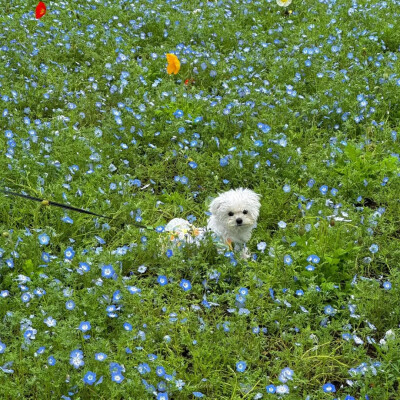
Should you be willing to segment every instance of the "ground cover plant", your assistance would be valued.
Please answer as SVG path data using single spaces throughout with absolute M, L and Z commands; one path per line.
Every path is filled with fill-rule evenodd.
M 399 399 L 400 353 L 400 232 L 399 173 L 400 65 L 399 1 L 334 0 L 308 1 L 129 1 L 125 0 L 49 1 L 36 12 L 33 1 L 14 0 L 0 3 L 0 176 L 1 188 L 90 210 L 111 218 L 95 217 L 11 196 L 0 194 L 0 399 L 277 399 Z M 179 249 L 167 245 L 163 226 L 173 217 L 183 217 L 199 226 L 206 225 L 208 204 L 220 191 L 247 186 L 262 195 L 261 215 L 249 245 L 252 256 L 247 262 L 231 253 L 219 254 L 210 241 Z M 136 222 L 155 229 L 138 228 Z

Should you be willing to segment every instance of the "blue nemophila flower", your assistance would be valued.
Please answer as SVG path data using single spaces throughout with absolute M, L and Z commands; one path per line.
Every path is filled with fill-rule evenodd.
M 239 294 L 237 294 L 236 297 L 236 301 L 242 305 L 246 302 L 246 300 L 245 296 L 243 296 Z
M 327 315 L 335 315 L 336 311 L 332 306 L 329 305 L 324 308 L 324 313 Z
M 96 235 L 94 236 L 99 243 L 100 244 L 102 245 L 106 243 L 106 241 L 99 236 Z
M 75 302 L 72 300 L 68 300 L 65 304 L 66 309 L 69 310 L 73 310 L 75 307 Z
M 68 247 L 65 251 L 64 254 L 64 258 L 67 260 L 72 260 L 75 255 L 75 252 L 72 247 Z
M 327 393 L 331 393 L 336 392 L 336 388 L 335 387 L 332 383 L 328 382 L 329 383 L 324 384 L 322 388 L 323 388 L 323 391 Z
M 80 262 L 78 267 L 77 272 L 81 275 L 90 271 L 90 265 L 88 263 L 84 262 Z
M 275 385 L 271 384 L 267 386 L 266 385 L 266 389 L 267 393 L 272 394 L 274 394 L 276 392 L 276 388 Z
M 48 245 L 50 241 L 50 239 L 48 235 L 44 233 L 38 236 L 39 242 L 42 245 Z
M 143 273 L 146 272 L 147 268 L 145 265 L 142 265 L 138 267 L 138 271 L 139 273 Z
M 114 292 L 112 297 L 112 301 L 115 303 L 121 302 L 119 301 L 122 299 L 122 295 L 120 290 L 118 290 Z
M 278 380 L 279 379 L 282 383 L 286 383 L 289 380 L 293 380 L 294 371 L 287 367 L 281 370 Z
M 289 265 L 291 265 L 293 261 L 292 257 L 289 255 L 285 255 L 284 258 L 284 264 Z
M 85 321 L 81 322 L 78 329 L 82 332 L 84 332 L 84 333 L 90 330 L 91 330 L 91 325 L 89 321 Z
M 150 366 L 146 363 L 143 363 L 139 364 L 137 368 L 139 373 L 142 375 L 147 373 L 151 372 L 151 370 Z
M 245 371 L 247 366 L 246 362 L 242 361 L 240 361 L 236 363 L 236 370 L 239 372 L 243 372 Z
M 62 221 L 66 223 L 73 224 L 73 219 L 68 216 L 66 216 L 62 218 Z
M 185 384 L 186 383 L 182 380 L 180 379 L 176 381 L 175 384 L 175 385 L 178 390 L 182 390 Z M 167 378 L 167 375 L 166 376 Z
M 182 279 L 180 283 L 180 287 L 185 291 L 187 291 L 191 289 L 192 287 L 191 282 L 189 280 L 183 279 Z
M 114 276 L 115 272 L 112 266 L 113 265 L 105 265 L 101 267 L 102 273 L 102 277 L 105 278 L 112 278 Z
M 148 357 L 150 361 L 154 361 L 158 358 L 156 354 L 151 353 L 147 355 L 149 356 Z
M 163 340 L 167 343 L 169 343 L 171 341 L 171 337 L 169 335 L 165 335 L 163 338 Z
M 77 369 L 85 364 L 83 360 L 83 352 L 80 350 L 76 349 L 76 350 L 71 351 L 70 356 L 70 363 L 73 367 Z
M 291 189 L 290 185 L 286 184 L 283 186 L 283 190 L 285 193 L 289 193 L 291 190 Z
M 126 321 L 123 325 L 123 328 L 127 331 L 132 331 L 133 328 L 131 324 L 127 322 Z
M 343 333 L 342 336 L 343 339 L 347 341 L 351 341 L 350 340 L 352 337 L 353 336 L 349 333 Z
M 41 257 L 42 261 L 46 262 L 44 263 L 49 263 L 51 261 L 51 257 L 49 253 L 45 252 L 42 252 L 42 256 Z
M 161 366 L 157 366 L 156 368 L 156 372 L 157 376 L 161 377 L 165 375 L 165 369 Z
M 107 314 L 110 318 L 114 318 L 118 317 L 118 314 L 115 312 L 120 309 L 118 308 L 114 305 L 110 305 L 106 307 Z
M 225 157 L 220 158 L 220 166 L 223 167 L 227 166 L 229 164 L 229 160 L 227 156 Z
M 204 394 L 200 392 L 192 392 L 193 396 L 197 398 L 201 398 L 204 397 Z
M 125 378 L 121 373 L 122 372 L 113 372 L 111 376 L 112 381 L 117 383 L 121 383 Z
M 388 281 L 387 281 L 383 283 L 383 288 L 386 290 L 390 290 L 392 288 L 392 284 Z
M 312 265 L 310 264 L 305 267 L 306 270 L 311 272 L 315 270 L 315 267 Z
M 271 129 L 269 125 L 265 124 L 260 122 L 260 123 L 257 124 L 257 127 L 264 133 L 268 133 Z
M 30 340 L 34 340 L 36 337 L 37 330 L 35 329 L 28 328 L 24 333 L 24 340 L 25 338 L 27 342 L 30 343 Z
M 343 399 L 346 400 L 354 400 L 356 399 L 352 396 L 348 395 Z
M 137 294 L 141 293 L 141 289 L 135 286 L 128 286 L 126 287 L 130 294 Z
M 46 294 L 46 291 L 44 289 L 40 288 L 36 288 L 35 290 L 34 288 L 34 294 L 39 298 L 40 298 Z
M 107 357 L 108 356 L 104 353 L 100 353 L 102 352 L 98 353 L 95 353 L 95 360 L 100 361 L 104 361 Z
M 182 118 L 184 116 L 184 112 L 183 111 L 178 109 L 179 110 L 177 110 L 172 114 L 177 118 Z
M 320 258 L 316 255 L 309 255 L 307 258 L 307 262 L 310 262 L 314 264 L 318 264 L 320 260 Z
M 280 385 L 276 387 L 276 393 L 279 394 L 288 394 L 289 392 L 289 387 L 286 385 Z
M 303 296 L 304 295 L 304 291 L 301 289 L 297 290 L 296 290 L 295 294 L 298 296 Z
M 157 233 L 161 233 L 164 232 L 165 229 L 164 226 L 157 226 L 155 229 L 155 230 Z
M 168 280 L 166 276 L 162 275 L 160 276 L 158 276 L 157 281 L 160 285 L 161 286 L 165 286 L 168 282 Z
M 14 362 L 12 361 L 8 361 L 10 362 L 6 362 L 3 366 L 0 366 L 0 370 L 4 372 L 5 373 L 10 374 L 14 373 L 14 370 L 10 368 L 12 367 L 10 366 L 12 366 Z
M 47 360 L 48 365 L 53 366 L 55 365 L 57 361 L 56 360 L 53 356 L 49 356 Z
M 323 185 L 319 188 L 319 192 L 320 191 L 322 195 L 326 195 L 326 194 L 328 190 L 328 186 L 327 185 Z
M 169 248 L 166 252 L 166 256 L 169 258 L 173 256 L 173 251 L 170 249 Z
M 267 246 L 266 242 L 259 242 L 257 245 L 257 249 L 262 252 L 264 252 L 267 247 Z
M 157 393 L 157 400 L 168 400 L 168 394 L 165 392 L 161 392 Z
M 50 316 L 48 317 L 44 320 L 44 323 L 49 327 L 55 327 L 57 325 L 57 321 L 52 317 Z
M 6 346 L 4 343 L 0 342 L 0 354 L 3 354 L 5 352 Z
M 88 371 L 83 378 L 84 383 L 87 384 L 92 385 L 96 380 L 96 373 L 92 372 L 93 371 Z
M 115 362 L 110 362 L 109 367 L 111 373 L 116 372 L 125 372 L 125 367 Z
M 372 244 L 369 249 L 372 254 L 376 254 L 374 253 L 378 252 L 379 248 L 380 247 L 376 244 Z
M 287 225 L 284 221 L 280 221 L 278 224 L 279 228 L 284 229 L 285 229 Z
M 246 296 L 248 293 L 248 289 L 246 288 L 240 288 L 239 290 L 239 294 L 242 296 Z
M 310 179 L 307 184 L 308 187 L 311 188 L 313 187 L 316 182 L 314 179 Z

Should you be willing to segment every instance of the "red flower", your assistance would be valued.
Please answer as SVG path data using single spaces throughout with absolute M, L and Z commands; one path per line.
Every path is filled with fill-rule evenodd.
M 184 83 L 187 87 L 189 84 L 194 84 L 195 81 L 192 79 L 186 79 L 184 82 Z
M 40 1 L 37 6 L 35 12 L 36 19 L 39 19 L 45 15 L 46 11 L 46 5 L 41 1 Z

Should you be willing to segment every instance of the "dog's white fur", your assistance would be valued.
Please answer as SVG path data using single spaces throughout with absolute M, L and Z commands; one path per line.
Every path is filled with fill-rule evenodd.
M 209 218 L 207 228 L 214 232 L 225 242 L 229 240 L 236 244 L 244 245 L 250 240 L 252 231 L 255 226 L 259 216 L 260 204 L 260 195 L 249 189 L 240 188 L 230 190 L 221 194 L 211 202 L 210 207 L 211 217 Z
M 242 248 L 241 255 L 244 259 L 249 257 L 245 244 L 250 240 L 252 231 L 255 227 L 259 216 L 260 204 L 260 195 L 249 189 L 240 188 L 230 190 L 221 194 L 211 202 L 209 209 L 211 215 L 208 221 L 207 229 L 215 233 L 223 243 L 231 245 L 231 243 L 238 245 Z M 189 242 L 193 242 L 191 236 L 185 234 L 194 228 L 189 222 L 181 218 L 173 218 L 165 227 L 165 231 L 170 232 L 174 232 L 179 235 L 179 238 Z M 204 231 L 204 228 L 200 228 L 199 231 Z

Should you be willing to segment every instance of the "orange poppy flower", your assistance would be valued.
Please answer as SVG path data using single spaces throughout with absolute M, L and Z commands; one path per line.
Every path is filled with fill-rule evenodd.
M 168 53 L 167 55 L 166 53 L 167 63 L 168 61 L 167 72 L 169 74 L 176 74 L 179 72 L 180 68 L 180 62 L 177 57 L 176 55 Z
M 46 11 L 46 5 L 41 1 L 40 1 L 37 6 L 35 12 L 36 19 L 39 19 L 45 15 Z

